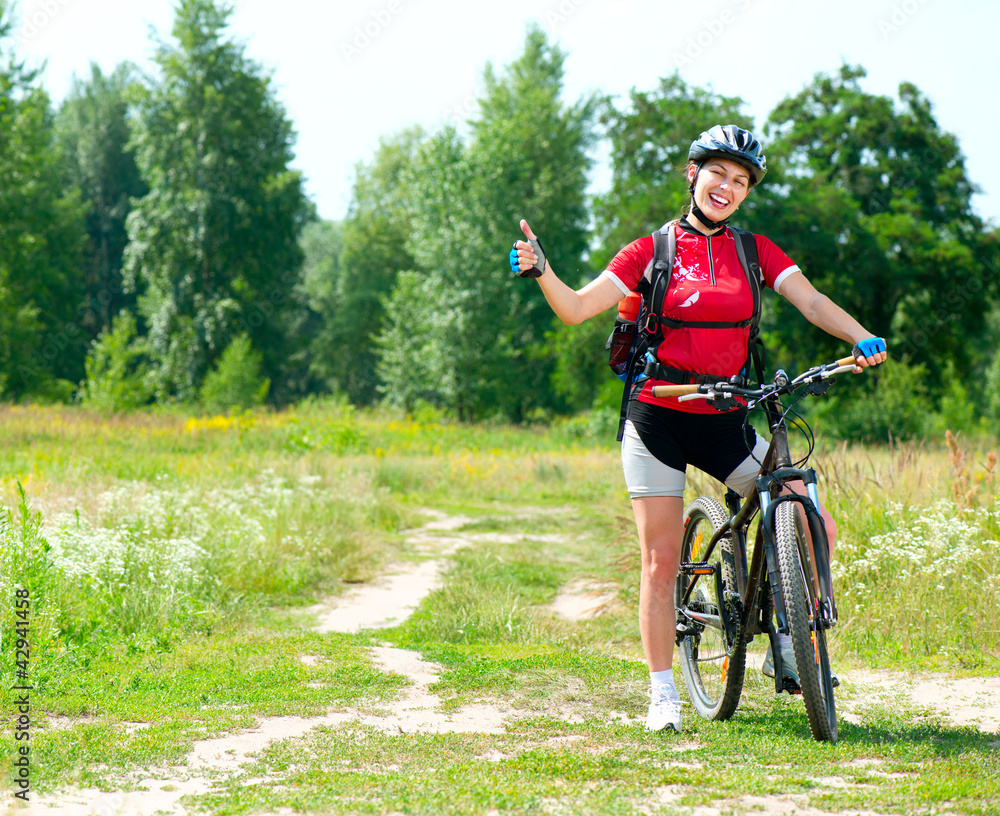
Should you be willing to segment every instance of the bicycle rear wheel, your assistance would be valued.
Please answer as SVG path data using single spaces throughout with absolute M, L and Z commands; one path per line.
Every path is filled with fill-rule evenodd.
M 685 682 L 692 704 L 701 716 L 707 719 L 724 720 L 732 716 L 739 703 L 745 675 L 745 639 L 739 631 L 739 619 L 733 627 L 734 636 L 728 637 L 721 617 L 724 604 L 729 600 L 731 617 L 739 615 L 738 592 L 732 541 L 728 536 L 719 541 L 707 561 L 707 565 L 720 571 L 722 581 L 717 584 L 714 574 L 695 576 L 679 571 L 675 586 L 675 602 L 679 640 L 678 652 Z M 715 533 L 729 519 L 721 505 L 713 499 L 700 496 L 686 508 L 680 563 L 701 563 L 705 561 L 703 553 Z M 686 605 L 683 600 L 692 581 L 698 581 Z M 720 583 L 723 594 L 719 598 Z
M 811 732 L 815 740 L 835 742 L 837 738 L 837 720 L 830 665 L 826 646 L 825 629 L 820 625 L 818 616 L 819 600 L 815 594 L 811 563 L 807 548 L 809 544 L 804 534 L 800 516 L 792 502 L 783 502 L 776 508 L 775 519 L 776 545 L 787 617 L 795 655 L 797 672 Z

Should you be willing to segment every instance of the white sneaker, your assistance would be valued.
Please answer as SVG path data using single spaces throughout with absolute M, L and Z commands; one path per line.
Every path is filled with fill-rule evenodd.
M 783 676 L 793 680 L 796 685 L 800 685 L 794 651 L 790 641 L 783 643 L 781 649 L 783 668 Z M 762 674 L 773 679 L 775 673 L 771 648 L 769 643 L 762 668 Z M 831 672 L 831 687 L 836 688 L 840 686 L 839 678 Z
M 790 638 L 788 641 L 781 644 L 781 652 L 783 673 L 783 677 L 793 680 L 796 685 L 799 685 L 799 681 L 795 656 L 793 647 Z M 765 676 L 773 678 L 775 673 L 771 647 L 769 642 L 762 669 L 762 672 Z
M 667 685 L 660 685 L 649 689 L 650 704 L 645 726 L 647 731 L 656 732 L 671 728 L 677 733 L 681 733 L 681 710 L 682 702 L 679 698 L 675 687 Z

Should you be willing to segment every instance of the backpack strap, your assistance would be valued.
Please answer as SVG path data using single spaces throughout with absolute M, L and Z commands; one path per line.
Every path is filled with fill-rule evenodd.
M 763 282 L 763 277 L 759 262 L 759 258 L 754 234 L 738 228 L 730 227 L 736 237 L 735 244 L 740 263 L 746 275 L 752 291 L 753 299 L 753 310 L 752 325 L 759 325 L 761 310 L 761 289 Z
M 745 273 L 753 295 L 753 309 L 749 342 L 748 358 L 744 369 L 749 375 L 749 365 L 752 360 L 758 383 L 762 383 L 764 378 L 765 351 L 759 333 L 759 325 L 761 316 L 763 275 L 760 266 L 756 243 L 754 234 L 739 228 L 731 227 L 737 239 L 735 243 L 738 256 Z
M 666 223 L 658 230 L 652 234 L 654 246 L 654 255 L 651 263 L 644 273 L 644 277 L 651 283 L 654 271 L 664 272 L 671 273 L 676 250 L 676 232 L 675 228 L 679 221 L 675 219 Z
M 621 402 L 617 440 L 622 441 L 629 402 L 636 384 L 635 375 L 642 370 L 641 365 L 648 349 L 657 337 L 662 337 L 662 327 L 659 319 L 666 291 L 669 285 L 676 249 L 676 226 L 678 219 L 668 222 L 652 234 L 654 250 L 653 257 L 637 287 L 642 297 L 642 308 L 638 320 L 636 343 L 629 358 Z
M 644 274 L 639 286 L 645 285 L 647 291 L 640 289 L 648 306 L 642 318 L 641 325 L 648 340 L 662 333 L 662 325 L 660 320 L 665 294 L 669 286 L 676 250 L 676 232 L 675 227 L 678 221 L 674 220 L 667 223 L 652 234 L 654 249 L 653 259 Z

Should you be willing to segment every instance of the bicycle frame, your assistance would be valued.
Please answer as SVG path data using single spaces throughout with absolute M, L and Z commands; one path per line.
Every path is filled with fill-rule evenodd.
M 756 484 L 756 491 L 740 504 L 740 497 L 733 491 L 727 491 L 726 500 L 729 518 L 710 540 L 701 555 L 702 562 L 682 564 L 680 569 L 693 577 L 683 597 L 683 606 L 687 606 L 700 576 L 714 575 L 721 586 L 721 574 L 706 564 L 719 540 L 728 536 L 732 538 L 739 599 L 739 631 L 745 633 L 748 643 L 757 634 L 773 634 L 772 622 L 759 613 L 765 608 L 758 594 L 765 585 L 770 587 L 777 631 L 788 632 L 774 541 L 765 533 L 771 526 L 767 523 L 780 501 L 794 501 L 803 504 L 813 541 L 812 552 L 806 552 L 817 598 L 821 598 L 819 621 L 825 629 L 836 624 L 836 609 L 833 598 L 826 532 L 820 516 L 816 472 L 811 468 L 792 467 L 786 424 L 780 407 L 768 404 L 766 408 L 772 438 Z M 724 604 L 719 611 L 720 622 L 730 643 L 737 633 L 729 611 Z M 752 554 L 747 564 L 747 531 L 757 511 L 761 510 Z M 808 502 L 796 494 L 782 494 L 788 482 L 801 481 L 807 486 Z M 715 617 L 687 610 L 686 614 L 699 623 L 713 626 Z
M 836 623 L 826 530 L 820 511 L 816 471 L 793 463 L 789 447 L 786 417 L 792 409 L 783 407 L 779 396 L 797 394 L 819 396 L 827 391 L 829 377 L 860 369 L 852 357 L 806 370 L 792 380 L 779 370 L 772 384 L 749 389 L 736 380 L 652 387 L 653 396 L 708 400 L 723 412 L 733 407 L 741 396 L 749 406 L 765 409 L 771 439 L 752 492 L 744 501 L 731 489 L 726 494 L 724 509 L 714 497 L 697 497 L 685 511 L 681 562 L 675 584 L 676 634 L 685 681 L 698 714 L 708 719 L 725 720 L 735 713 L 743 687 L 746 665 L 746 647 L 757 633 L 769 636 L 769 657 L 762 668 L 775 679 L 775 691 L 802 694 L 811 733 L 817 741 L 837 741 L 836 712 L 833 689 L 838 684 L 830 669 L 825 632 Z M 756 534 L 749 565 L 747 559 L 749 528 L 756 520 Z M 816 442 L 807 428 L 810 454 Z M 783 663 L 794 658 L 794 666 Z

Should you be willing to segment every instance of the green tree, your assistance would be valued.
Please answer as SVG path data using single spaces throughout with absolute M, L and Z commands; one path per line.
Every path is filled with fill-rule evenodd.
M 303 234 L 304 265 L 303 284 L 310 308 L 321 317 L 311 343 L 313 373 L 331 389 L 345 394 L 354 404 L 368 404 L 379 398 L 376 372 L 377 350 L 375 339 L 382 329 L 384 303 L 394 287 L 400 270 L 412 269 L 415 261 L 407 248 L 411 230 L 409 180 L 418 149 L 427 136 L 417 127 L 382 141 L 371 164 L 358 164 L 350 209 L 343 224 L 315 224 Z
M 911 83 L 900 84 L 898 99 L 869 94 L 860 87 L 866 73 L 859 67 L 845 66 L 835 76 L 818 75 L 809 87 L 779 104 L 769 119 L 771 170 L 749 215 L 750 225 L 769 235 L 793 257 L 821 290 L 829 294 L 872 331 L 888 338 L 891 353 L 925 369 L 931 394 L 939 393 L 946 370 L 965 378 L 971 371 L 973 340 L 981 335 L 992 280 L 985 264 L 986 238 L 982 222 L 973 212 L 970 200 L 975 188 L 967 174 L 957 139 L 939 128 L 928 100 Z M 799 322 L 784 319 L 788 307 L 781 303 L 770 315 L 769 343 L 800 364 L 843 351 L 843 344 L 814 331 L 801 332 Z
M 269 379 L 261 375 L 262 355 L 254 350 L 248 337 L 244 334 L 236 337 L 217 359 L 214 367 L 205 377 L 200 390 L 200 400 L 206 408 L 217 411 L 249 408 L 262 404 L 266 398 L 270 385 Z
M 306 310 L 301 329 L 309 339 L 310 369 L 325 389 L 338 390 L 333 370 L 337 365 L 337 354 L 342 351 L 338 294 L 343 226 L 342 222 L 316 220 L 306 225 L 300 236 L 300 245 L 303 255 L 303 261 L 298 288 L 299 296 L 305 304 Z
M 112 322 L 111 326 L 103 331 L 89 349 L 85 365 L 86 379 L 81 385 L 77 395 L 82 403 L 105 413 L 114 413 L 133 409 L 146 405 L 153 396 L 144 344 L 137 336 L 135 316 L 124 309 Z
M 113 317 L 123 309 L 135 311 L 135 296 L 123 292 L 122 267 L 124 250 L 128 240 L 125 225 L 132 200 L 144 196 L 148 189 L 140 176 L 133 151 L 129 146 L 129 89 L 137 81 L 135 67 L 128 63 L 118 66 L 112 74 L 106 75 L 93 63 L 88 81 L 75 80 L 70 93 L 58 111 L 55 122 L 57 136 L 64 158 L 66 183 L 72 189 L 78 189 L 86 208 L 86 226 L 88 237 L 84 266 L 86 308 L 81 314 L 81 323 L 91 337 L 109 328 Z
M 243 46 L 224 37 L 233 8 L 210 0 L 180 0 L 173 29 L 174 44 L 160 43 L 155 60 L 162 76 L 139 94 L 133 139 L 139 169 L 150 190 L 127 217 L 129 241 L 125 257 L 125 278 L 130 287 L 140 290 L 139 309 L 146 322 L 160 398 L 193 399 L 210 365 L 235 336 L 246 333 L 262 356 L 263 374 L 272 380 L 277 401 L 292 397 L 304 363 L 289 326 L 298 308 L 292 296 L 302 259 L 298 236 L 312 212 L 303 194 L 300 174 L 289 169 L 294 133 L 264 71 L 245 56 Z
M 564 56 L 537 28 L 528 31 L 523 55 L 499 75 L 487 65 L 479 117 L 470 123 L 471 135 L 467 144 L 449 129 L 422 144 L 408 190 L 411 215 L 409 248 L 422 281 L 409 276 L 390 298 L 378 370 L 390 398 L 405 401 L 421 396 L 471 419 L 497 413 L 517 419 L 535 409 L 554 407 L 550 382 L 555 358 L 545 336 L 554 320 L 536 284 L 512 276 L 504 256 L 518 234 L 517 221 L 526 216 L 545 243 L 554 266 L 569 280 L 585 277 L 582 259 L 589 242 L 585 190 L 594 103 L 588 99 L 569 107 L 561 101 Z M 420 335 L 409 332 L 411 324 L 422 328 Z
M 82 209 L 77 195 L 64 189 L 59 156 L 54 140 L 49 98 L 37 83 L 37 72 L 27 68 L 13 53 L 8 3 L 0 0 L 0 392 L 6 398 L 41 397 L 68 399 L 82 376 L 87 336 L 77 321 L 82 296 L 79 271 L 84 238 Z
M 386 305 L 386 320 L 376 340 L 379 353 L 377 371 L 386 400 L 411 408 L 420 400 L 454 411 L 462 419 L 476 415 L 468 400 L 479 384 L 476 368 L 483 373 L 487 366 L 486 356 L 497 349 L 493 343 L 465 347 L 469 340 L 469 325 L 478 311 L 474 289 L 477 283 L 473 275 L 456 283 L 451 274 L 465 262 L 476 263 L 469 250 L 471 240 L 454 241 L 461 228 L 450 220 L 464 220 L 464 206 L 472 176 L 466 160 L 464 145 L 453 130 L 446 130 L 430 138 L 418 151 L 411 180 L 413 200 L 412 230 L 419 233 L 410 243 L 416 269 L 401 271 Z M 434 246 L 448 246 L 448 252 L 434 253 Z

